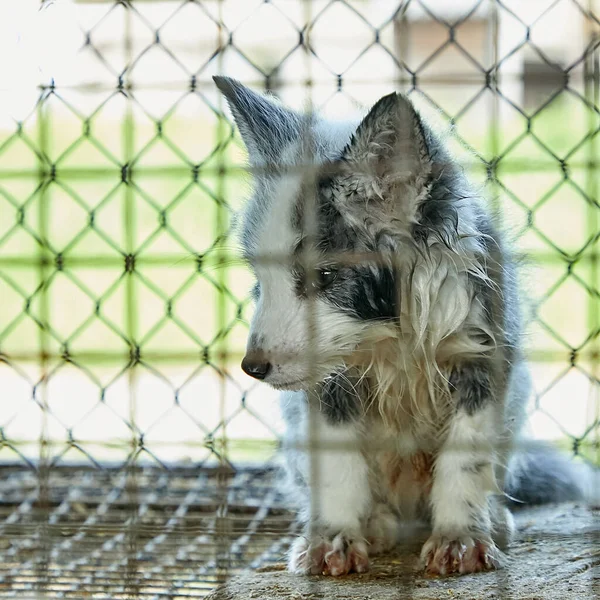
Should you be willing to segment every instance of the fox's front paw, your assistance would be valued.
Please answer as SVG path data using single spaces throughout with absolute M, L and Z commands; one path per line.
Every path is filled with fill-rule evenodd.
M 292 546 L 288 563 L 289 571 L 299 574 L 318 574 L 336 576 L 344 575 L 351 572 L 362 573 L 368 571 L 369 567 L 368 553 L 366 543 L 361 539 L 340 533 L 332 537 L 320 536 L 311 540 L 304 536 L 296 539 Z
M 432 535 L 424 545 L 420 555 L 427 574 L 436 575 L 467 574 L 499 568 L 502 563 L 503 555 L 490 538 L 476 539 L 469 536 L 448 536 Z

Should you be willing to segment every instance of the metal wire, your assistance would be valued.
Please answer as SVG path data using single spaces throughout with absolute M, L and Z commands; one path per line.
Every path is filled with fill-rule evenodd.
M 384 3 L 371 13 L 372 2 L 356 0 L 275 0 L 242 4 L 226 0 L 165 0 L 161 2 L 100 1 L 76 3 L 81 33 L 80 56 L 94 65 L 92 77 L 40 80 L 35 108 L 1 131 L 0 149 L 0 385 L 11 393 L 0 400 L 0 597 L 42 591 L 49 597 L 80 597 L 83 591 L 102 597 L 198 597 L 243 567 L 281 559 L 296 527 L 274 489 L 270 463 L 278 432 L 273 419 L 251 400 L 256 389 L 239 376 L 236 365 L 243 352 L 248 302 L 245 276 L 236 260 L 230 219 L 243 194 L 240 146 L 210 77 L 216 72 L 242 77 L 246 84 L 285 94 L 287 87 L 308 91 L 317 106 L 325 108 L 333 101 L 370 98 L 370 89 L 402 89 L 439 122 L 451 126 L 451 146 L 500 209 L 516 215 L 515 237 L 541 267 L 546 288 L 533 307 L 536 336 L 531 353 L 534 364 L 549 366 L 538 382 L 534 414 L 544 414 L 562 431 L 573 452 L 598 463 L 600 320 L 600 216 L 598 167 L 600 156 L 600 18 L 593 1 L 544 2 L 531 9 L 504 0 L 464 0 L 451 9 L 423 0 Z M 574 432 L 549 397 L 560 385 L 569 387 L 574 373 L 589 385 L 591 413 L 584 428 Z M 537 37 L 558 8 L 580 25 L 582 42 L 553 57 Z M 196 437 L 154 439 L 155 429 L 172 416 L 191 425 Z M 387 69 L 385 80 L 374 79 L 359 66 L 374 51 Z M 284 41 L 273 47 L 261 46 L 257 32 L 280 27 Z M 71 415 L 77 405 L 66 388 L 82 390 L 90 404 L 76 418 Z M 486 113 L 485 136 L 475 137 L 469 127 L 475 113 Z M 145 392 L 159 384 L 167 401 L 151 409 Z M 348 20 L 348 31 L 332 40 L 325 35 L 340 17 Z M 293 61 L 300 55 L 311 67 L 290 80 Z M 505 131 L 499 115 L 508 110 L 520 128 Z M 250 440 L 238 432 L 261 426 L 265 435 Z M 581 228 L 566 234 L 558 225 L 564 217 Z M 201 27 L 201 40 L 185 29 L 185 22 Z M 446 102 L 445 94 L 458 89 L 461 101 Z M 201 116 L 203 131 L 192 130 L 195 111 Z M 521 70 L 510 65 L 517 56 L 525 56 Z M 508 29 L 519 34 L 507 42 L 501 37 Z M 512 92 L 514 84 L 526 90 L 522 99 Z M 567 299 L 574 313 L 563 319 Z M 32 436 L 20 420 L 31 423 Z

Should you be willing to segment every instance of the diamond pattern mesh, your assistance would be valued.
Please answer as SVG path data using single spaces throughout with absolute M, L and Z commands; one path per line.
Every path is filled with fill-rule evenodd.
M 425 116 L 447 134 L 449 146 L 504 217 L 507 228 L 534 265 L 525 267 L 527 290 L 532 299 L 529 343 L 536 389 L 530 412 L 535 434 L 562 438 L 576 454 L 598 463 L 600 288 L 600 217 L 598 163 L 600 152 L 600 9 L 592 0 L 480 1 L 271 0 L 95 1 L 73 3 L 47 2 L 24 21 L 39 24 L 41 70 L 28 71 L 27 52 L 14 54 L 22 76 L 18 84 L 0 88 L 0 211 L 0 453 L 2 484 L 0 488 L 0 596 L 41 588 L 53 597 L 79 597 L 83 589 L 103 597 L 197 597 L 237 567 L 280 558 L 294 527 L 271 486 L 269 468 L 280 430 L 273 393 L 252 384 L 239 370 L 249 315 L 249 276 L 236 259 L 231 219 L 247 189 L 243 149 L 210 77 L 220 72 L 275 93 L 297 108 L 310 104 L 336 116 L 396 88 L 408 93 Z M 22 43 L 36 42 L 31 29 Z

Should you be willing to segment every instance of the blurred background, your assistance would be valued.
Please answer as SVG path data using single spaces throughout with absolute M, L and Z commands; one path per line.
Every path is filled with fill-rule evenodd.
M 63 556 L 106 556 L 128 540 L 118 539 L 110 547 L 76 545 L 81 530 L 103 521 L 127 490 L 136 492 L 114 524 L 131 524 L 144 515 L 145 492 L 174 497 L 172 512 L 208 501 L 230 507 L 235 486 L 228 480 L 209 494 L 206 482 L 178 488 L 165 483 L 177 470 L 228 467 L 238 483 L 272 462 L 281 428 L 275 393 L 244 376 L 239 367 L 252 308 L 248 295 L 251 278 L 237 258 L 233 219 L 249 188 L 244 149 L 211 77 L 223 73 L 259 90 L 270 90 L 296 109 L 315 108 L 334 118 L 349 116 L 393 90 L 405 91 L 448 144 L 499 215 L 512 240 L 524 256 L 523 285 L 529 299 L 527 344 L 536 388 L 529 407 L 534 436 L 554 440 L 591 462 L 599 462 L 600 372 L 600 174 L 600 6 L 596 0 L 268 0 L 52 0 L 4 0 L 0 5 L 0 175 L 0 463 L 1 531 L 13 539 L 0 548 L 0 563 L 21 572 L 24 548 L 37 549 L 24 563 L 44 573 Z M 209 534 L 192 545 L 212 549 L 196 561 L 206 578 L 230 564 L 231 546 L 218 549 Z M 72 521 L 73 527 L 56 542 L 51 529 L 18 529 L 27 522 L 45 525 Z M 167 527 L 174 513 L 166 511 L 155 530 Z

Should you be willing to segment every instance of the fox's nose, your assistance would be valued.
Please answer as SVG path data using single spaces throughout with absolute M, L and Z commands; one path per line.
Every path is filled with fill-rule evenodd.
M 255 353 L 247 354 L 242 361 L 241 366 L 243 371 L 250 376 L 256 379 L 261 380 L 265 379 L 265 378 L 271 369 L 271 364 L 266 359 L 263 353 Z

